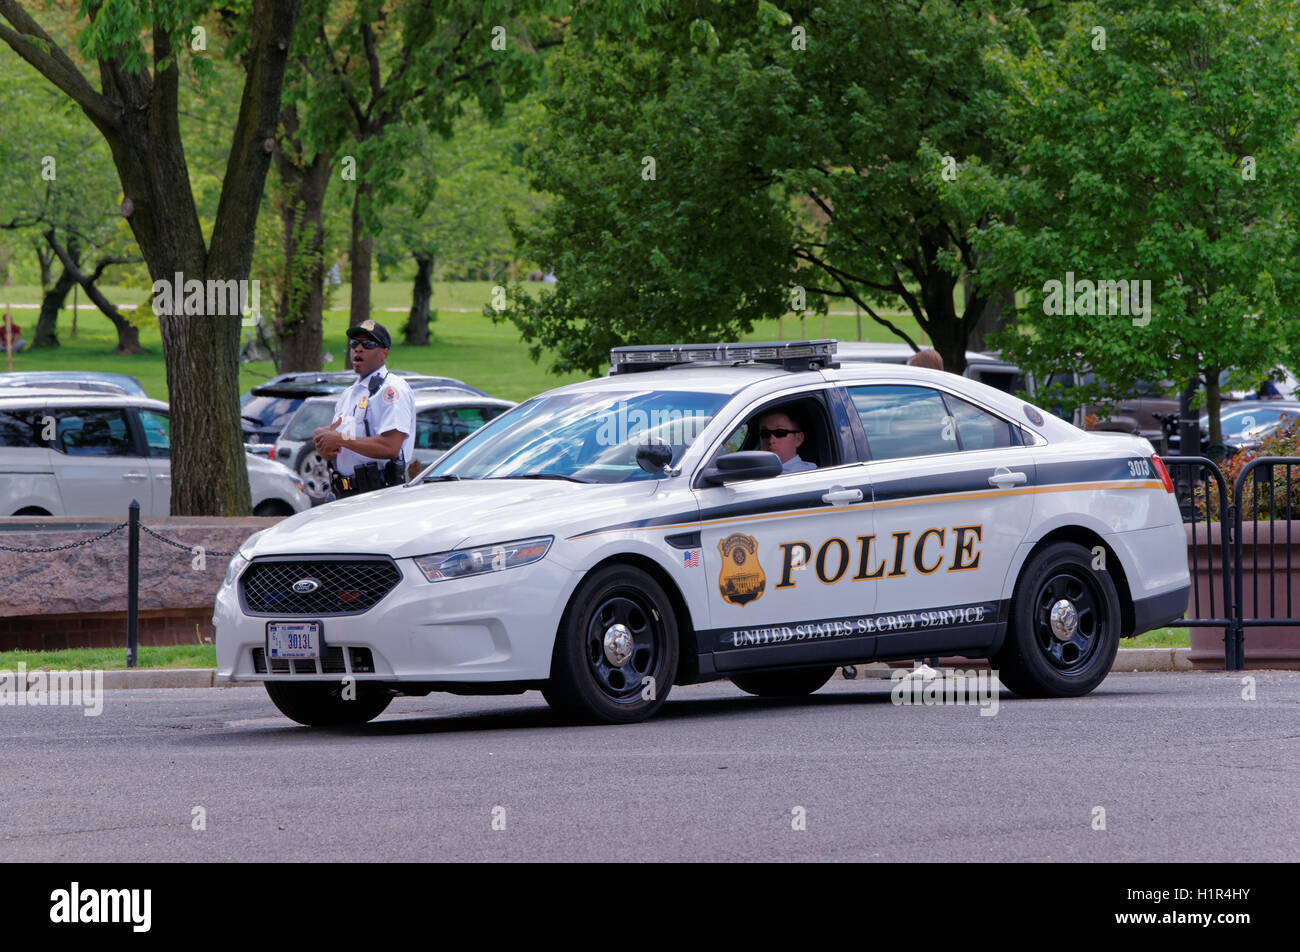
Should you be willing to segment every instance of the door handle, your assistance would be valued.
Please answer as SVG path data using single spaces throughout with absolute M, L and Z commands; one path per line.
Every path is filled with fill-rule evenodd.
M 861 489 L 847 489 L 837 485 L 832 487 L 829 491 L 822 496 L 822 501 L 829 505 L 839 505 L 858 502 L 862 501 L 863 495 Z
M 1013 472 L 1003 467 L 999 467 L 989 479 L 989 484 L 1000 488 L 1005 488 L 1009 486 L 1024 484 L 1027 480 L 1027 475 L 1023 472 Z
M 170 480 L 170 474 L 155 474 L 155 478 L 162 480 Z
M 147 479 L 147 474 L 143 473 L 125 473 L 122 478 L 135 481 Z

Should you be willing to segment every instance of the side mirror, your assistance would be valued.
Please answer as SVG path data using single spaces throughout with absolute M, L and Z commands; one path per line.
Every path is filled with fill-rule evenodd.
M 778 475 L 782 472 L 782 463 L 775 453 L 765 451 L 751 450 L 722 455 L 703 471 L 702 478 L 707 485 L 719 485 L 733 481 L 766 478 Z
M 638 447 L 636 457 L 638 465 L 645 471 L 653 475 L 663 475 L 666 468 L 672 462 L 673 452 L 671 445 L 658 441 L 641 443 Z

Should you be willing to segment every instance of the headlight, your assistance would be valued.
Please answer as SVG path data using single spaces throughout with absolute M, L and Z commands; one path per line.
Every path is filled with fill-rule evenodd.
M 459 578 L 503 570 L 537 561 L 544 557 L 554 538 L 547 536 L 524 540 L 512 541 L 469 549 L 454 550 L 415 558 L 414 561 L 429 581 Z
M 223 584 L 223 587 L 232 585 L 242 568 L 248 564 L 250 560 L 244 557 L 242 551 L 236 553 L 230 560 L 227 567 Z

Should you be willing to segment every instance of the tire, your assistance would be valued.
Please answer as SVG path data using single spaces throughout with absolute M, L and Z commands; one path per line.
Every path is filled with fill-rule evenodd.
M 1092 569 L 1093 555 L 1090 549 L 1072 542 L 1059 542 L 1046 547 L 1028 563 L 1021 575 L 1013 599 L 1008 632 L 1003 647 L 989 660 L 1005 687 L 1024 697 L 1078 697 L 1090 692 L 1108 675 L 1117 654 L 1122 616 L 1118 593 L 1109 572 Z M 1052 609 L 1064 600 L 1075 613 L 1072 626 L 1068 611 L 1058 613 L 1056 630 L 1052 624 Z
M 284 715 L 297 722 L 309 726 L 334 726 L 363 724 L 378 716 L 389 706 L 393 695 L 385 685 L 368 682 L 355 682 L 356 698 L 346 701 L 342 696 L 343 685 L 337 682 L 301 682 L 265 681 L 264 685 L 271 700 Z
M 566 610 L 556 635 L 550 678 L 541 691 L 550 706 L 564 717 L 590 723 L 622 724 L 643 721 L 654 714 L 665 703 L 676 675 L 679 649 L 677 624 L 669 600 L 660 585 L 644 571 L 630 566 L 614 565 L 593 572 L 579 585 Z
M 331 490 L 328 465 L 316 450 L 309 443 L 299 458 L 296 468 L 297 473 L 304 485 L 306 494 L 314 501 L 323 500 Z
M 810 695 L 826 684 L 837 670 L 833 666 L 769 672 L 758 672 L 730 677 L 732 683 L 745 692 L 760 697 L 794 697 Z

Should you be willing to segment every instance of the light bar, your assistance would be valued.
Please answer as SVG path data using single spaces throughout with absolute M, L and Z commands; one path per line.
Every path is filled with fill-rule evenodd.
M 778 365 L 790 370 L 802 370 L 833 367 L 838 342 L 832 338 L 822 340 L 748 344 L 736 343 L 660 345 L 638 345 L 613 348 L 611 352 L 611 374 L 638 372 L 692 364 L 720 364 L 729 365 L 757 363 Z

